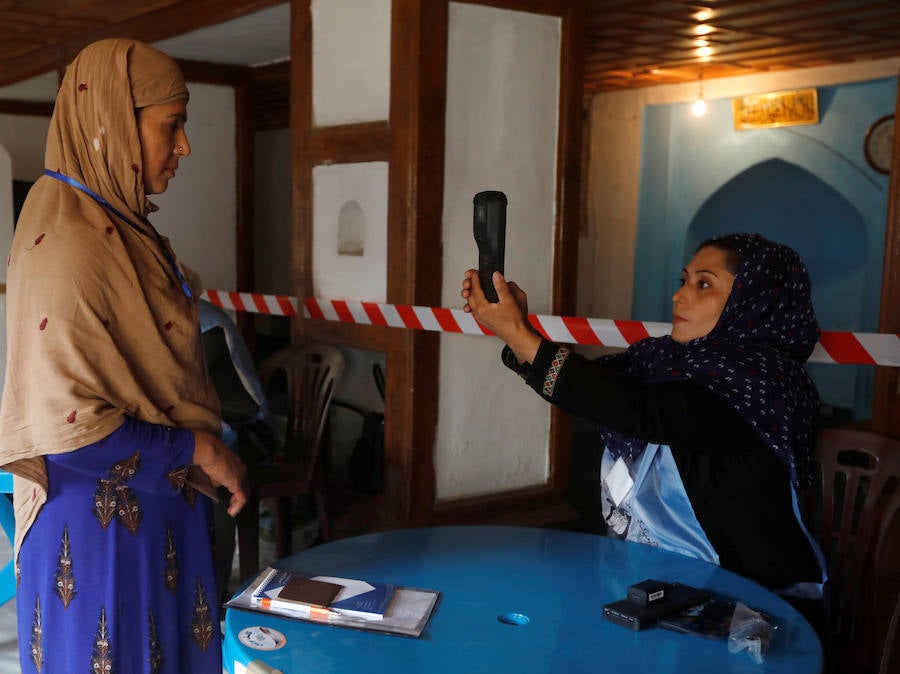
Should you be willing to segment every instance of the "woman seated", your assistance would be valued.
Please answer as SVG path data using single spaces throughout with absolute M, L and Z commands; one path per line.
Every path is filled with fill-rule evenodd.
M 808 274 L 796 251 L 756 235 L 735 234 L 705 241 L 682 271 L 681 286 L 673 296 L 672 335 L 641 340 L 622 353 L 591 361 L 565 347 L 542 339 L 528 324 L 526 294 L 495 272 L 493 279 L 500 302 L 487 302 L 474 269 L 466 272 L 462 287 L 466 310 L 507 343 L 502 357 L 543 399 L 598 423 L 604 444 L 601 466 L 602 509 L 612 536 L 649 544 L 717 564 L 795 599 L 802 609 L 808 599 L 817 610 L 823 584 L 823 556 L 800 520 L 796 494 L 811 483 L 814 422 L 819 403 L 817 391 L 803 367 L 818 339 L 820 331 L 813 311 Z

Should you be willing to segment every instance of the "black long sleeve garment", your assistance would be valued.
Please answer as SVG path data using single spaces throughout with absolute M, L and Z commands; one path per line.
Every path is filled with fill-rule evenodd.
M 800 582 L 821 582 L 821 572 L 813 548 L 794 514 L 789 475 L 785 466 L 764 443 L 749 424 L 719 396 L 691 382 L 644 384 L 607 362 L 592 361 L 572 351 L 560 366 L 554 362 L 560 346 L 544 340 L 532 365 L 519 366 L 509 348 L 504 349 L 503 362 L 518 372 L 539 395 L 568 412 L 594 421 L 602 426 L 640 440 L 669 446 L 697 519 L 718 554 L 721 566 L 777 590 Z

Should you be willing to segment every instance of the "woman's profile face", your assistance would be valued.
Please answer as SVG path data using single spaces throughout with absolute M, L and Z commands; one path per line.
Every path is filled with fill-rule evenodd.
M 707 335 L 715 326 L 730 294 L 735 277 L 726 267 L 726 253 L 715 246 L 706 246 L 698 251 L 682 271 L 679 290 L 673 296 L 672 332 L 671 337 L 675 342 L 684 343 Z
M 191 153 L 184 127 L 187 120 L 186 101 L 180 100 L 169 103 L 147 106 L 136 114 L 142 153 L 142 172 L 145 194 L 160 194 L 166 190 L 170 179 L 174 177 L 180 159 L 186 157 Z

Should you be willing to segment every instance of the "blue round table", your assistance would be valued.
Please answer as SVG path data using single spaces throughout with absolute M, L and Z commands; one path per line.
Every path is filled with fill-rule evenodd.
M 419 639 L 273 617 L 229 608 L 225 622 L 224 665 L 229 674 L 282 671 L 286 674 L 363 672 L 367 674 L 458 673 L 522 674 L 543 673 L 674 673 L 819 674 L 823 667 L 822 649 L 813 628 L 792 606 L 757 584 L 719 567 L 643 545 L 582 533 L 522 527 L 462 526 L 390 531 L 341 540 L 301 552 L 276 563 L 283 568 L 439 590 L 442 594 L 432 619 Z M 651 578 L 711 589 L 768 613 L 779 627 L 764 665 L 757 665 L 746 652 L 729 653 L 726 643 L 656 628 L 634 632 L 602 619 L 602 605 L 625 597 L 627 586 Z M 264 651 L 249 647 L 236 638 L 240 631 L 256 625 L 284 633 L 287 642 L 278 650 Z M 507 624 L 500 617 L 517 613 L 529 618 L 526 624 Z

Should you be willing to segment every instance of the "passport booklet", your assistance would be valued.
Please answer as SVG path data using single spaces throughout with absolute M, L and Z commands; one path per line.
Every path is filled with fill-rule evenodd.
M 285 618 L 311 621 L 416 637 L 420 636 L 435 608 L 440 595 L 438 591 L 398 586 L 391 583 L 323 575 L 268 567 L 262 571 L 242 590 L 226 603 L 224 607 L 261 612 Z

